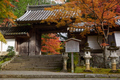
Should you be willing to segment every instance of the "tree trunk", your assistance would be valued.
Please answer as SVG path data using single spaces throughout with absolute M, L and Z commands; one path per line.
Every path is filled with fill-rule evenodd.
M 103 51 L 103 68 L 107 68 L 106 65 L 106 59 L 107 61 L 106 52 L 106 46 L 102 47 L 103 46 L 100 46 L 99 39 L 99 35 L 98 34 L 97 39 L 98 44 L 101 48 Z M 105 40 L 104 43 L 107 43 L 107 40 Z
M 81 64 L 81 56 L 79 52 L 78 64 L 79 67 Z
M 103 67 L 106 68 L 107 68 L 106 65 L 106 46 L 104 46 L 103 53 Z

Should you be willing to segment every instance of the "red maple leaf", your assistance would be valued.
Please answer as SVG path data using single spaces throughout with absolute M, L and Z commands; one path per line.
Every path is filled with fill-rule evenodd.
M 102 43 L 101 46 L 108 46 L 110 44 L 104 43 Z

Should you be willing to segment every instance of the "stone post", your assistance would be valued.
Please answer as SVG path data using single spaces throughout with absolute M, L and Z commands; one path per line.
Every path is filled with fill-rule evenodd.
M 66 72 L 67 72 L 67 63 L 68 57 L 68 53 L 64 53 L 63 58 L 63 70 L 61 71 Z
M 91 53 L 91 49 L 92 48 L 88 47 L 88 42 L 87 45 L 84 49 L 84 53 L 85 63 L 86 69 L 83 71 L 88 72 L 92 72 L 90 69 L 90 58 L 92 58 Z
M 114 58 L 116 57 L 111 57 L 112 61 L 112 70 L 115 71 L 116 69 L 116 58 L 118 57 Z
M 74 73 L 74 55 L 72 51 L 71 56 L 71 72 Z
M 112 68 L 112 70 L 110 71 L 115 72 L 117 71 L 116 66 L 116 58 L 118 58 L 118 54 L 117 56 L 116 51 L 113 52 L 113 54 L 112 52 L 110 56 L 112 63 L 111 62 Z
M 91 54 L 90 56 L 90 51 L 85 51 L 85 56 L 84 54 L 85 61 L 85 65 L 86 67 L 85 72 L 92 72 L 90 69 L 90 58 L 92 58 Z
M 112 63 L 111 61 L 112 68 L 110 72 L 117 72 L 116 65 L 116 58 L 118 58 L 118 56 L 116 52 L 116 50 L 120 49 L 119 48 L 115 46 L 111 46 L 107 49 L 110 51 L 110 55 L 109 58 L 110 56 Z

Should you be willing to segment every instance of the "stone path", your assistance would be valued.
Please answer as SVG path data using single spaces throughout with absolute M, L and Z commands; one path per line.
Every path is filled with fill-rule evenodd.
M 92 74 L 78 73 L 71 73 L 57 72 L 43 71 L 0 71 L 0 78 L 120 78 L 120 74 Z
M 59 78 L 61 79 L 55 78 L 33 78 L 35 79 L 31 78 L 33 79 L 29 78 L 25 79 L 27 78 L 3 78 L 5 79 L 0 79 L 1 80 L 120 80 L 120 79 L 116 78 Z

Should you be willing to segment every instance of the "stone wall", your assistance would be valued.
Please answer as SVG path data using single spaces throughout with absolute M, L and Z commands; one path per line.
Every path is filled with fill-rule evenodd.
M 103 66 L 103 56 L 101 55 L 92 55 L 92 57 L 90 61 L 91 66 L 93 67 L 102 68 Z M 108 56 L 106 63 L 107 68 L 111 68 L 111 60 Z M 116 59 L 117 63 L 117 69 L 120 68 L 120 56 Z
M 92 56 L 91 60 L 90 58 L 90 63 L 92 67 L 102 68 L 103 66 L 103 54 L 101 53 L 93 53 L 91 54 Z M 110 53 L 107 49 L 106 51 L 107 55 L 107 63 L 106 61 L 107 68 L 111 68 L 111 59 L 109 57 Z M 118 50 L 117 53 L 119 56 L 116 60 L 117 62 L 117 70 L 119 68 L 120 70 L 120 50 Z M 80 60 L 80 65 L 83 66 L 85 66 L 84 60 L 82 56 Z M 85 54 L 80 55 L 83 56 Z

